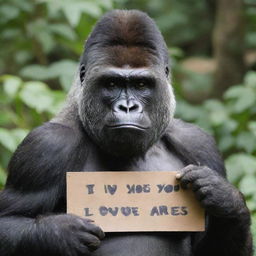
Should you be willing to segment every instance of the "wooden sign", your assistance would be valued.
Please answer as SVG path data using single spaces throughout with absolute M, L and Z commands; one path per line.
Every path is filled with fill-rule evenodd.
M 75 214 L 79 216 L 91 219 L 106 232 L 147 231 L 204 231 L 205 225 L 204 210 L 199 204 L 191 190 L 183 190 L 175 177 L 176 172 L 121 172 L 67 172 L 67 212 Z

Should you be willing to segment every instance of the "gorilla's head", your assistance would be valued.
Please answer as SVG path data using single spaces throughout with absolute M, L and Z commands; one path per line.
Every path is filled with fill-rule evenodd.
M 86 132 L 99 147 L 111 154 L 119 156 L 131 156 L 143 154 L 159 139 L 172 119 L 175 107 L 175 99 L 169 82 L 168 55 L 168 50 L 161 34 L 153 20 L 144 13 L 133 10 L 126 11 L 116 10 L 108 13 L 98 22 L 85 44 L 85 49 L 81 58 L 80 69 L 81 92 L 79 94 L 79 115 Z

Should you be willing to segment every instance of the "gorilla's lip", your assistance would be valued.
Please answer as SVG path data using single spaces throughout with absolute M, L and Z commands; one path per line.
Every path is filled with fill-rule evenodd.
M 120 129 L 124 128 L 133 129 L 145 130 L 149 128 L 150 127 L 146 127 L 136 124 L 130 123 L 126 123 L 124 124 L 108 125 L 108 128 L 115 129 Z

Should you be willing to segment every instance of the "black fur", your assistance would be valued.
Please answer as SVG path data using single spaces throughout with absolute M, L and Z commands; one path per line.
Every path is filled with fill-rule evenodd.
M 160 33 L 151 19 L 143 13 L 136 11 L 113 11 L 102 18 L 89 38 L 81 62 L 86 68 L 82 67 L 76 83 L 71 92 L 66 107 L 55 119 L 32 131 L 16 150 L 9 164 L 9 174 L 5 188 L 0 194 L 0 256 L 78 256 L 82 255 L 103 256 L 111 255 L 158 256 L 176 255 L 189 256 L 252 256 L 252 248 L 250 230 L 250 216 L 242 195 L 226 180 L 225 167 L 213 139 L 196 126 L 172 118 L 175 105 L 173 96 L 166 78 L 167 49 Z M 153 170 L 158 171 L 171 171 L 179 169 L 181 184 L 185 189 L 190 183 L 196 196 L 207 212 L 207 222 L 206 231 L 201 233 L 182 232 L 164 233 L 108 233 L 105 237 L 101 229 L 88 220 L 65 213 L 66 205 L 66 187 L 65 180 L 66 172 L 79 171 L 110 171 L 114 170 L 135 171 Z M 106 68 L 103 64 L 110 65 L 111 69 Z M 127 57 L 122 59 L 119 53 Z

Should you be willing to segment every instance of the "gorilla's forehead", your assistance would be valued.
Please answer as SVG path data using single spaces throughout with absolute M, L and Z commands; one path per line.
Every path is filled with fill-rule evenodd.
M 114 45 L 116 46 L 99 47 L 95 47 L 88 53 L 86 58 L 87 68 L 97 66 L 107 65 L 110 66 L 121 67 L 128 66 L 132 68 L 151 67 L 162 67 L 163 63 L 160 59 L 157 52 L 147 47 L 140 46 L 136 46 Z M 82 57 L 82 62 L 85 62 L 83 58 Z
M 90 70 L 87 74 L 86 79 L 87 83 L 90 81 L 94 81 L 98 79 L 99 78 L 107 78 L 105 79 L 112 78 L 119 78 L 126 79 L 127 81 L 135 79 L 145 79 L 149 81 L 151 80 L 152 82 L 157 80 L 158 82 L 162 81 L 163 82 L 166 80 L 161 79 L 162 75 L 159 71 L 158 73 L 155 68 L 147 67 L 135 67 L 137 68 L 131 67 L 132 66 L 125 64 L 127 65 L 125 65 L 121 67 L 117 67 L 114 65 L 102 65 L 101 67 L 97 67 L 90 69 Z
M 117 46 L 109 47 L 108 52 L 106 58 L 108 63 L 114 65 L 118 67 L 122 67 L 126 65 L 127 65 L 134 68 L 145 67 L 149 67 L 153 65 L 158 65 L 159 61 L 156 51 L 155 53 L 153 50 L 146 47 L 140 46 L 141 47 L 135 46 L 123 46 L 119 45 Z

